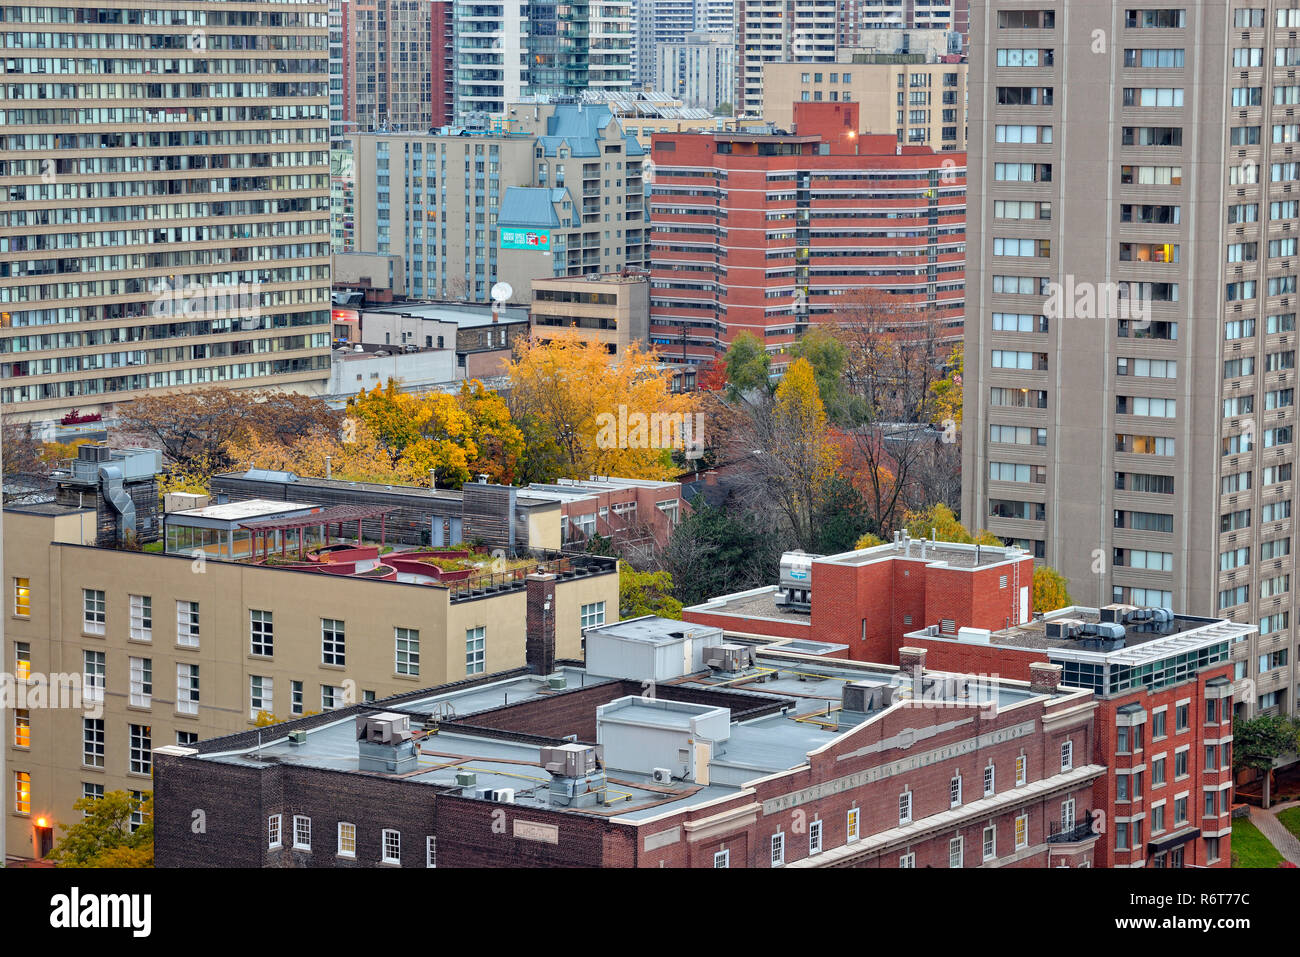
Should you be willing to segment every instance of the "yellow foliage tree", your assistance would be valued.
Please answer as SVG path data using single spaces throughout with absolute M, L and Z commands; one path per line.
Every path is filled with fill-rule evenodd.
M 930 385 L 929 390 L 932 400 L 933 422 L 941 427 L 950 420 L 956 429 L 960 430 L 962 419 L 962 380 L 964 369 L 964 346 L 959 343 L 954 349 L 949 358 L 949 373 L 943 378 L 937 380 Z
M 855 544 L 855 549 L 863 549 L 877 546 L 885 543 L 884 539 L 871 533 L 865 533 Z
M 905 514 L 905 528 L 912 537 L 930 539 L 933 532 L 936 541 L 999 546 L 1004 544 L 1002 540 L 984 529 L 974 536 L 963 526 L 949 507 L 942 503 L 937 503 L 924 510 L 908 510 Z
M 1037 612 L 1048 612 L 1073 605 L 1073 600 L 1068 592 L 1068 582 L 1060 572 L 1049 566 L 1036 566 L 1033 573 L 1033 609 Z
M 670 450 L 683 446 L 682 428 L 693 428 L 694 397 L 671 393 L 672 372 L 659 368 L 657 357 L 634 342 L 620 356 L 612 357 L 598 344 L 582 338 L 573 330 L 548 331 L 547 342 L 535 337 L 517 343 L 515 358 L 507 366 L 510 383 L 509 405 L 514 418 L 529 436 L 529 478 L 585 478 L 593 473 L 647 479 L 667 479 L 674 473 Z

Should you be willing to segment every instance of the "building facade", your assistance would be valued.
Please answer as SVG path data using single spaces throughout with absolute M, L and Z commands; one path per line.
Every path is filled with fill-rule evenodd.
M 656 88 L 680 97 L 687 106 L 713 111 L 733 104 L 736 63 L 734 35 L 700 31 L 686 34 L 681 40 L 661 43 L 656 46 Z
M 329 373 L 329 62 L 325 0 L 264 6 L 255 11 L 231 11 L 225 2 L 194 2 L 147 19 L 132 2 L 106 0 L 93 18 L 30 19 L 31 7 L 3 5 L 9 54 L 0 65 L 10 95 L 0 106 L 0 187 L 7 199 L 0 215 L 0 406 L 19 421 L 55 418 L 67 410 L 110 411 L 112 405 L 157 390 L 221 385 L 319 391 Z M 103 37 L 113 36 L 121 53 L 104 58 Z M 79 82 L 52 82 L 75 74 Z
M 404 0 L 349 0 L 342 4 L 343 123 L 345 132 L 414 130 L 423 131 L 449 122 L 447 77 L 449 70 L 449 3 L 411 3 Z
M 764 64 L 773 62 L 834 63 L 839 43 L 839 22 L 842 5 L 836 0 L 797 0 L 787 3 L 770 0 L 736 0 L 736 32 L 738 69 L 735 115 L 766 117 L 763 74 Z
M 791 129 L 794 123 L 794 109 L 797 102 L 855 102 L 858 106 L 861 130 L 875 134 L 893 134 L 901 144 L 929 146 L 938 151 L 965 151 L 966 145 L 967 64 L 927 62 L 922 55 L 911 56 L 906 63 L 898 63 L 899 57 L 880 57 L 864 54 L 829 66 L 792 63 L 773 63 L 764 66 L 765 83 L 772 92 L 766 98 L 766 116 L 778 129 Z
M 529 597 L 522 581 L 492 594 L 354 575 L 326 574 L 185 555 L 155 554 L 87 546 L 96 536 L 96 509 L 52 505 L 5 511 L 5 644 L 2 672 L 16 676 L 14 708 L 6 706 L 7 852 L 17 857 L 39 857 L 47 847 L 49 823 L 72 820 L 74 800 L 115 790 L 150 791 L 153 749 L 253 729 L 261 711 L 282 718 L 343 707 L 349 703 L 524 666 Z M 581 627 L 598 617 L 617 619 L 618 577 L 612 560 L 589 573 L 559 576 L 549 591 L 556 655 L 572 658 L 581 654 Z M 79 696 L 55 695 L 59 675 L 79 686 Z
M 965 155 L 943 154 L 926 147 L 899 146 L 893 136 L 859 134 L 857 103 L 796 103 L 794 134 L 770 135 L 720 132 L 655 135 L 653 145 L 651 340 L 699 363 L 719 357 L 742 330 L 755 334 L 777 354 L 813 322 L 832 321 L 848 293 L 872 289 L 914 309 L 932 312 L 946 335 L 957 335 L 964 311 Z
M 1147 11 L 1093 4 L 1033 9 L 982 0 L 972 6 L 970 269 L 974 321 L 966 323 L 963 518 L 1038 554 L 1069 577 L 1071 593 L 1087 604 L 1161 605 L 1258 625 L 1257 654 L 1234 654 L 1235 678 L 1254 682 L 1253 712 L 1291 712 L 1297 691 L 1293 531 L 1295 261 L 1289 236 L 1300 213 L 1286 195 L 1296 177 L 1291 73 L 1300 51 L 1290 34 L 1300 22 L 1288 3 L 1191 4 Z M 1094 36 L 1098 30 L 1112 39 L 1103 54 L 1065 44 L 1065 36 Z
M 548 331 L 560 328 L 575 330 L 581 338 L 597 343 L 614 356 L 624 355 L 631 344 L 637 341 L 644 350 L 649 344 L 649 280 L 644 276 L 612 274 L 570 279 L 538 279 L 533 281 L 530 320 L 534 335 L 544 340 Z
M 643 151 L 635 138 L 624 134 L 606 106 L 532 104 L 511 107 L 509 120 L 494 129 L 478 132 L 449 127 L 436 134 L 361 134 L 348 138 L 353 164 L 354 247 L 357 251 L 403 255 L 408 293 L 411 297 L 488 302 L 498 281 L 511 285 L 510 302 L 526 302 L 533 278 L 599 273 L 644 266 L 646 257 L 643 171 Z

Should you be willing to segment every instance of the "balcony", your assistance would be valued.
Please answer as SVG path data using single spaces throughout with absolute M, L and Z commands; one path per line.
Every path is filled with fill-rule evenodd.
M 1049 825 L 1048 844 L 1067 844 L 1084 842 L 1100 836 L 1092 831 L 1091 811 L 1083 811 L 1083 821 L 1074 824 L 1068 828 L 1064 828 L 1060 822 L 1054 822 Z

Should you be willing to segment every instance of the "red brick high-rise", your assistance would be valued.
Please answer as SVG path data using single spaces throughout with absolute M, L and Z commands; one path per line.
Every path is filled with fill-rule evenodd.
M 777 354 L 812 324 L 832 320 L 855 291 L 872 288 L 902 307 L 932 311 L 948 336 L 960 337 L 964 310 L 966 155 L 898 144 L 894 137 L 860 132 L 857 103 L 795 103 L 795 133 L 774 135 L 717 131 L 654 135 L 653 142 L 651 338 L 664 355 L 701 363 L 719 357 L 742 331 L 752 332 Z

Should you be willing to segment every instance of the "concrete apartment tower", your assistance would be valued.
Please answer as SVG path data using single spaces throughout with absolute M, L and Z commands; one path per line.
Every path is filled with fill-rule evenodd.
M 34 16 L 31 8 L 3 5 L 8 53 L 0 62 L 8 95 L 0 102 L 0 405 L 11 420 L 49 421 L 70 410 L 110 412 L 113 404 L 159 390 L 208 386 L 279 387 L 316 392 L 330 375 L 328 84 L 327 2 L 265 4 L 235 12 L 230 3 L 196 0 L 178 11 L 144 13 L 134 0 L 105 0 L 94 9 L 63 10 L 69 17 Z
M 1296 329 L 1300 176 L 1300 12 L 1292 2 L 1208 0 L 1137 9 L 1127 2 L 1043 3 L 973 0 L 970 50 L 969 195 L 963 493 L 963 520 L 1020 545 L 1067 575 L 1076 604 L 1162 605 L 1258 625 L 1260 634 L 1232 650 L 1240 713 L 1292 711 L 1296 685 L 1293 533 Z

